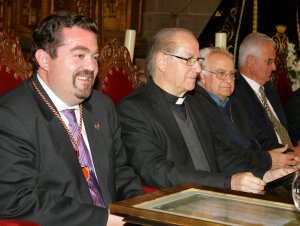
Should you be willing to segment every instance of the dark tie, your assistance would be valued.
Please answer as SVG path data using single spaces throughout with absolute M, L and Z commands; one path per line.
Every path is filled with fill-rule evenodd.
M 287 144 L 290 146 L 292 146 L 292 144 L 288 133 L 286 129 L 279 121 L 275 116 L 271 110 L 268 104 L 267 98 L 263 87 L 264 86 L 260 86 L 259 91 L 261 95 L 262 99 L 263 106 L 269 118 L 272 123 L 274 128 L 281 140 L 283 144 Z
M 95 172 L 90 154 L 84 141 L 81 134 L 81 136 L 80 141 L 78 147 L 78 155 L 79 161 L 81 165 L 83 173 L 86 179 L 94 205 L 102 207 L 105 207 L 105 205 L 101 194 L 99 185 L 96 177 Z M 75 139 L 78 137 L 79 129 L 75 114 L 74 109 L 67 109 L 62 111 L 62 112 L 66 117 L 68 121 L 68 127 L 70 131 L 70 132 Z

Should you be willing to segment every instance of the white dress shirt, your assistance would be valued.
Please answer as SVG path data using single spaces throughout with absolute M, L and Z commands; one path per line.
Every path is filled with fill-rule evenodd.
M 75 114 L 77 121 L 78 125 L 80 124 L 79 120 L 80 116 L 80 112 L 79 105 L 73 106 L 69 106 L 62 101 L 47 85 L 40 77 L 38 74 L 37 77 L 40 83 L 47 94 L 55 106 L 59 113 L 62 119 L 66 125 L 68 125 L 68 121 L 64 114 L 62 112 L 63 110 L 68 109 L 75 109 Z M 84 124 L 84 121 L 82 121 L 82 132 L 81 130 L 82 136 L 87 147 L 92 160 L 92 165 L 93 163 L 93 159 L 91 153 L 89 144 L 86 131 Z M 93 167 L 94 169 L 94 164 Z

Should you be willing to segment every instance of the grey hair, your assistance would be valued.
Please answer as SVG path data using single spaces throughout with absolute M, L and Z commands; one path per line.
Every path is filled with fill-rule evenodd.
M 238 66 L 241 67 L 245 64 L 246 60 L 249 55 L 252 55 L 260 57 L 261 55 L 261 48 L 262 44 L 267 44 L 275 48 L 276 45 L 272 38 L 268 36 L 265 34 L 257 32 L 253 32 L 246 36 L 242 42 L 239 48 L 239 55 L 238 62 Z
M 175 35 L 179 32 L 184 32 L 189 33 L 192 35 L 194 34 L 190 31 L 184 28 L 164 28 L 155 34 L 152 39 L 148 51 L 146 59 L 147 70 L 147 74 L 152 77 L 154 74 L 156 62 L 155 61 L 157 53 L 161 52 L 167 54 L 176 54 L 176 52 L 179 48 L 180 44 L 174 38 Z
M 208 59 L 210 55 L 212 55 L 216 54 L 221 53 L 225 55 L 226 55 L 232 59 L 233 59 L 233 55 L 229 52 L 226 50 L 222 49 L 218 47 L 205 47 L 207 48 L 200 49 L 200 57 L 205 58 L 204 64 L 202 65 L 204 69 L 205 67 L 206 69 L 207 64 L 206 66 L 206 59 Z M 203 71 L 204 74 L 206 74 L 206 71 Z

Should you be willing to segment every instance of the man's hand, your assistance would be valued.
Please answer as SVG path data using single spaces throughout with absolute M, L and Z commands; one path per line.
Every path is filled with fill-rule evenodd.
M 296 158 L 296 154 L 292 152 L 287 153 L 283 153 L 287 150 L 288 146 L 286 144 L 284 147 L 271 150 L 269 152 L 271 156 L 272 162 L 272 169 L 285 168 L 291 167 L 295 166 L 299 164 L 299 160 L 300 159 Z
M 254 176 L 252 173 L 248 172 L 244 173 L 238 173 L 233 175 L 231 179 L 231 189 L 241 191 L 253 193 L 259 193 L 263 191 L 264 190 L 265 182 L 259 178 Z
M 123 221 L 123 217 L 122 217 L 115 215 L 109 213 L 108 219 L 107 226 L 121 226 L 125 224 L 126 222 Z
M 268 171 L 264 174 L 263 180 L 267 183 L 274 180 L 284 176 L 297 170 L 293 168 L 282 168 L 280 169 L 272 169 Z

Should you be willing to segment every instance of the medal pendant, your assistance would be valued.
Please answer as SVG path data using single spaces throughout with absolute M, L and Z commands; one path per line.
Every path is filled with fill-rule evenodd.
M 90 176 L 90 174 L 88 168 L 86 166 L 82 166 L 81 168 L 86 181 L 88 181 Z

